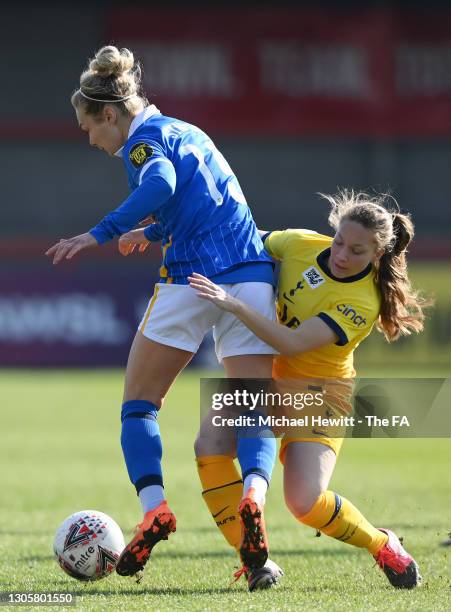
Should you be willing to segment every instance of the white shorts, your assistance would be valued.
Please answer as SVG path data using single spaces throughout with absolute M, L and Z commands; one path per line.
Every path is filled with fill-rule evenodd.
M 257 337 L 238 319 L 230 313 L 224 311 L 207 300 L 198 297 L 195 290 L 188 285 L 178 285 L 157 283 L 153 294 L 139 327 L 144 336 L 159 343 L 196 353 L 206 333 L 213 328 L 216 354 L 219 361 L 226 357 L 249 354 L 277 354 L 275 350 Z M 275 321 L 275 310 L 274 289 L 269 283 L 259 282 L 244 282 L 240 283 L 220 285 L 230 294 L 251 306 L 264 316 Z

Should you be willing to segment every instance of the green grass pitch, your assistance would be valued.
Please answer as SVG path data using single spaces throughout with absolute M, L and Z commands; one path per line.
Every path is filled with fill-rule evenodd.
M 439 545 L 451 529 L 450 440 L 347 440 L 330 487 L 354 502 L 375 525 L 393 528 L 418 561 L 425 581 L 420 589 L 404 592 L 394 590 L 366 552 L 324 537 L 315 538 L 313 530 L 297 523 L 284 506 L 280 465 L 276 466 L 273 484 L 268 496 L 267 514 L 272 558 L 285 569 L 285 578 L 277 589 L 249 594 L 245 580 L 229 586 L 238 560 L 222 539 L 203 503 L 191 446 L 199 423 L 199 372 L 182 374 L 169 394 L 160 419 L 164 445 L 164 467 L 167 497 L 178 518 L 178 532 L 157 546 L 141 583 L 114 575 L 95 583 L 80 583 L 63 574 L 52 554 L 53 535 L 60 522 L 74 511 L 91 508 L 107 512 L 122 526 L 126 539 L 141 516 L 139 502 L 127 478 L 119 442 L 122 371 L 31 372 L 0 372 L 1 405 L 0 492 L 0 591 L 69 591 L 77 594 L 77 609 L 88 610 L 287 610 L 449 610 L 451 606 L 451 549 Z

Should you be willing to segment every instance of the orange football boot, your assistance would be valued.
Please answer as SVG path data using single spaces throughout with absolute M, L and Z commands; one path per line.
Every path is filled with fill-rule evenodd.
M 240 516 L 242 528 L 242 537 L 239 550 L 242 563 L 246 570 L 250 570 L 263 567 L 267 561 L 269 552 L 268 539 L 266 532 L 263 510 L 263 506 L 254 499 L 254 489 L 250 488 L 246 497 L 241 502 L 238 509 L 238 513 Z
M 145 514 L 143 522 L 137 526 L 136 534 L 123 551 L 120 556 L 116 566 L 116 572 L 122 576 L 133 576 L 142 570 L 147 562 L 154 546 L 161 540 L 167 540 L 170 533 L 176 532 L 176 518 L 168 506 L 166 501 L 163 501 L 155 508 Z

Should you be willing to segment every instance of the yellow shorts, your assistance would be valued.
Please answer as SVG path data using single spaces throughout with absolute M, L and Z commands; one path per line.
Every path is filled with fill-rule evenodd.
M 346 426 L 331 424 L 312 425 L 312 419 L 321 417 L 321 422 L 329 423 L 338 417 L 344 417 L 352 413 L 351 399 L 354 382 L 350 379 L 331 380 L 319 379 L 278 379 L 275 382 L 278 392 L 289 393 L 294 397 L 300 393 L 310 393 L 314 390 L 322 392 L 324 401 L 321 405 L 304 406 L 299 414 L 307 420 L 307 424 L 291 431 L 286 431 L 282 436 L 279 458 L 282 464 L 284 463 L 286 448 L 291 442 L 310 442 L 322 444 L 331 448 L 338 457 L 346 432 Z M 293 415 L 292 409 L 289 415 Z
M 296 437 L 286 437 L 282 438 L 281 444 L 279 452 L 279 459 L 282 464 L 286 463 L 285 462 L 285 455 L 287 447 L 290 443 L 297 442 L 311 442 L 325 445 L 331 448 L 338 457 L 339 453 L 344 440 L 344 438 L 340 438 L 322 437 L 317 436 L 317 437 L 308 438 Z

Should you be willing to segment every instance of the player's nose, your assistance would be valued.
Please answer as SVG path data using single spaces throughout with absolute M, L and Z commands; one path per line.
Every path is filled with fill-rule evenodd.
M 338 264 L 343 264 L 347 262 L 348 260 L 348 255 L 346 249 L 340 249 L 336 254 L 336 260 Z

